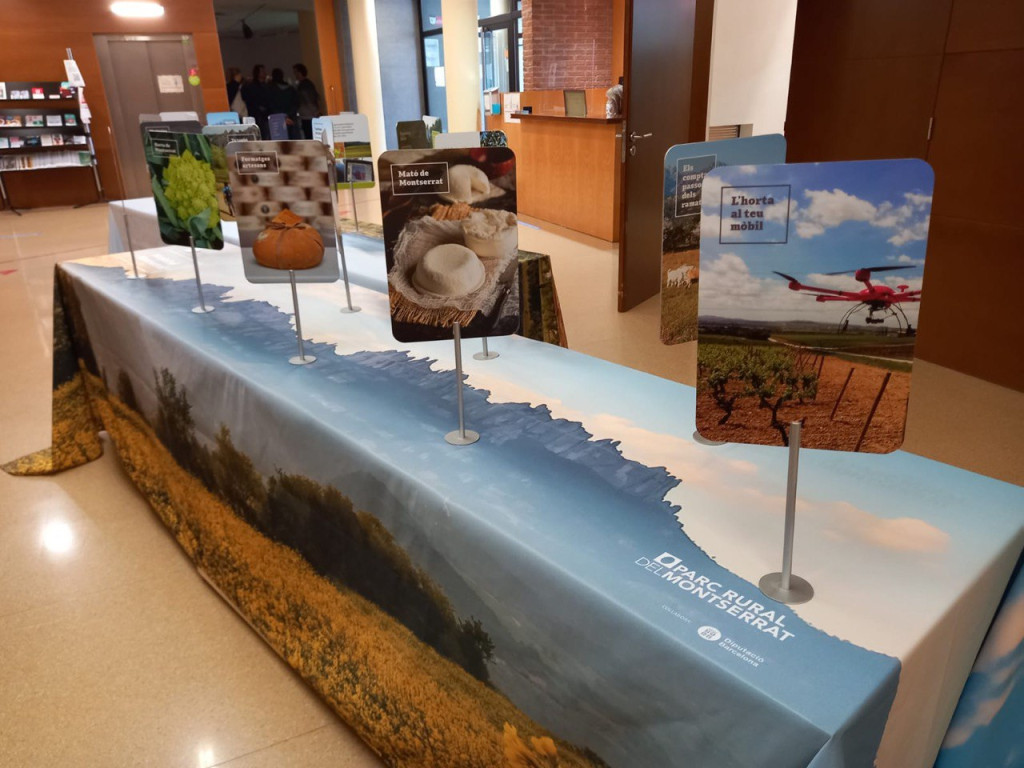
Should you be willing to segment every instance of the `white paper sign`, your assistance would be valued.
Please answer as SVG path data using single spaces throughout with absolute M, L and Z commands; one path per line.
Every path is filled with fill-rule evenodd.
M 445 70 L 443 66 L 438 66 L 433 69 L 434 75 L 434 82 L 436 87 L 445 87 Z
M 157 75 L 158 88 L 160 93 L 184 93 L 183 78 L 179 75 Z
M 436 37 L 429 37 L 424 39 L 424 65 L 427 67 L 436 67 L 441 66 L 440 55 L 440 38 Z
M 75 87 L 85 87 L 86 84 L 78 66 L 74 60 L 70 59 L 64 61 L 64 65 L 67 79 L 70 84 Z
M 511 117 L 511 115 L 520 111 L 521 103 L 521 94 L 517 92 L 513 93 L 505 93 L 502 98 L 503 102 L 503 118 L 504 122 L 513 123 L 519 123 L 520 119 Z

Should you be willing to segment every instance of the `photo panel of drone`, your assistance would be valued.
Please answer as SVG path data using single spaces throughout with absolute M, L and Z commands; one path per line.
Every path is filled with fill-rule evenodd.
M 901 160 L 720 167 L 709 172 L 702 183 L 696 430 L 708 440 L 787 446 L 789 424 L 802 422 L 802 447 L 887 454 L 903 443 L 932 198 L 933 172 L 925 161 Z

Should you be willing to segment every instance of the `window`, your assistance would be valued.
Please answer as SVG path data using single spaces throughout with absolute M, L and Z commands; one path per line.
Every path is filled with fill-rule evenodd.
M 480 36 L 481 70 L 481 86 L 484 91 L 513 92 L 521 90 L 523 65 L 523 56 L 521 0 L 477 0 Z
M 441 0 L 420 0 L 421 41 L 424 81 L 424 101 L 426 110 L 429 115 L 441 118 L 442 130 L 447 131 L 447 110 L 442 30 L 443 26 L 441 7 Z

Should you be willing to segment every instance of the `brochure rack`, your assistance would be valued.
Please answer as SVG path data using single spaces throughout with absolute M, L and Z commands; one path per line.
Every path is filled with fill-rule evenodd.
M 103 194 L 95 170 L 95 157 L 91 147 L 88 125 L 83 121 L 79 89 L 58 81 L 8 82 L 0 83 L 0 195 L 6 208 L 19 213 L 9 198 L 3 180 L 3 173 L 44 169 L 88 167 L 93 169 L 93 175 L 98 195 L 102 198 Z

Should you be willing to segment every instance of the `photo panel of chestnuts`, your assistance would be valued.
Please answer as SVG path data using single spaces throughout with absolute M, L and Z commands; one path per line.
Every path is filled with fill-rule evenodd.
M 453 324 L 459 322 L 463 338 L 510 335 L 519 329 L 520 315 L 515 155 L 506 147 L 478 147 L 474 148 L 425 150 L 417 149 L 390 151 L 380 155 L 378 168 L 393 336 L 403 342 L 453 339 Z
M 235 141 L 227 145 L 227 162 L 232 201 L 236 213 L 245 277 L 251 283 L 277 283 L 290 281 L 289 271 L 294 271 L 296 282 L 334 282 L 340 277 L 336 243 L 333 159 L 330 149 L 320 142 L 309 140 L 284 140 L 280 141 Z

